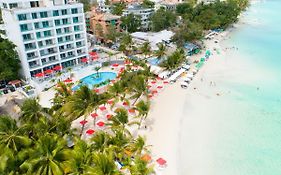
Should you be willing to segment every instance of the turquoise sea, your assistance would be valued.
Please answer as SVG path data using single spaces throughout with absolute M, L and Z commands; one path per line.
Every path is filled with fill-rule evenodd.
M 228 40 L 224 42 L 225 47 L 238 47 L 238 51 L 233 53 L 240 62 L 244 61 L 251 64 L 246 68 L 251 76 L 247 76 L 247 71 L 245 71 L 245 76 L 237 77 L 235 81 L 227 79 L 222 82 L 223 88 L 231 93 L 224 98 L 225 105 L 215 108 L 217 116 L 213 116 L 217 128 L 215 138 L 212 138 L 212 142 L 208 148 L 208 159 L 202 164 L 207 165 L 210 171 L 204 175 L 281 175 L 281 0 L 264 0 L 253 4 L 244 14 L 241 26 L 233 30 Z M 182 168 L 180 175 L 188 175 L 189 169 Z M 182 161 L 188 157 L 186 154 Z M 195 172 L 189 174 L 197 175 Z M 185 166 L 183 162 L 180 166 Z M 185 151 L 182 147 L 181 151 Z

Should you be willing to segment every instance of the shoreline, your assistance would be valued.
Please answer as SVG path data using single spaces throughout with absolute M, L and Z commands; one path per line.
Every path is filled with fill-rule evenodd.
M 149 112 L 147 119 L 148 124 L 152 120 L 152 128 L 145 133 L 147 140 L 147 145 L 153 145 L 151 149 L 154 158 L 163 157 L 167 162 L 167 167 L 158 171 L 156 170 L 156 174 L 167 175 L 178 175 L 180 171 L 180 148 L 181 138 L 180 138 L 184 131 L 183 128 L 183 120 L 185 119 L 184 112 L 186 103 L 192 104 L 196 100 L 201 98 L 194 99 L 189 97 L 194 96 L 200 96 L 204 98 L 210 98 L 205 94 L 197 94 L 199 89 L 204 88 L 202 83 L 202 79 L 205 79 L 205 75 L 210 69 L 217 68 L 219 63 L 218 61 L 225 55 L 225 51 L 221 48 L 220 43 L 228 38 L 229 35 L 233 29 L 232 28 L 220 34 L 213 39 L 205 41 L 206 48 L 211 50 L 212 54 L 210 58 L 197 73 L 187 89 L 182 89 L 180 86 L 180 80 L 173 84 L 168 86 L 160 95 L 153 99 L 152 108 Z M 201 58 L 204 55 L 205 51 L 202 53 L 191 57 L 192 60 Z M 219 49 L 220 54 L 218 54 L 212 49 L 215 48 Z M 212 96 L 218 96 L 216 93 L 212 92 Z M 214 40 L 218 40 L 219 44 L 214 43 Z M 202 121 L 198 121 L 198 125 L 200 125 Z M 189 147 L 188 149 L 192 151 Z

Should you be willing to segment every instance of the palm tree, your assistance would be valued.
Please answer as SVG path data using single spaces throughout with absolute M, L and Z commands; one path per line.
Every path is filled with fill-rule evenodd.
M 0 116 L 0 144 L 2 144 L 6 146 L 6 147 L 10 149 L 14 152 L 18 152 L 19 151 L 23 148 L 30 146 L 31 142 L 31 141 L 25 134 L 25 128 L 23 127 L 18 127 L 16 121 L 10 117 L 8 116 Z
M 142 100 L 140 101 L 136 104 L 136 109 L 137 109 L 139 113 L 140 121 L 139 128 L 140 128 L 143 121 L 144 120 L 147 118 L 149 110 L 150 110 L 150 105 L 149 101 L 146 102 Z
M 146 56 L 151 52 L 151 47 L 149 42 L 145 42 L 145 44 L 144 42 L 141 48 L 140 48 L 142 53 L 144 54 L 146 60 Z
M 134 159 L 134 163 L 129 167 L 130 173 L 134 175 L 149 175 L 153 173 L 154 171 L 153 166 L 148 166 L 148 163 L 144 160 L 142 160 L 139 156 Z
M 22 114 L 20 118 L 20 121 L 23 123 L 33 123 L 38 122 L 40 118 L 45 117 L 49 117 L 49 115 L 46 108 L 42 108 L 38 102 L 34 97 L 33 99 L 29 99 L 25 100 L 21 108 L 22 112 Z
M 109 143 L 108 142 L 110 137 L 107 133 L 103 132 L 99 132 L 101 131 L 98 132 L 97 131 L 91 139 L 92 145 L 90 146 L 94 149 L 93 150 L 97 151 L 102 152 L 107 148 Z
M 67 71 L 69 74 L 69 78 L 72 78 L 72 69 L 73 68 L 69 67 L 68 66 Z
M 22 170 L 27 172 L 27 174 L 41 174 L 58 175 L 62 175 L 64 174 L 65 164 L 64 164 L 67 159 L 69 159 L 67 152 L 68 151 L 69 151 L 66 147 L 66 142 L 65 140 L 58 137 L 57 135 L 53 134 L 47 134 L 45 135 L 40 137 L 40 139 L 36 142 L 35 146 L 31 152 L 30 153 L 30 158 L 21 165 Z
M 132 77 L 129 89 L 133 94 L 130 98 L 136 100 L 133 102 L 133 106 L 144 93 L 147 94 L 148 92 L 147 93 L 146 78 L 142 75 L 137 75 Z
M 134 152 L 136 155 L 140 155 L 143 151 L 147 151 L 147 146 L 145 144 L 145 140 L 142 136 L 138 136 L 137 138 L 130 143 L 128 147 L 130 151 Z
M 53 101 L 52 104 L 53 102 L 52 110 L 57 110 L 61 108 L 66 102 L 68 97 L 70 97 L 72 94 L 71 86 L 66 84 L 62 82 L 58 82 L 56 89 L 55 87 L 56 93 L 54 99 L 53 97 Z
M 110 86 L 108 90 L 109 90 L 110 93 L 114 94 L 115 97 L 117 97 L 121 94 L 124 93 L 124 89 L 120 81 L 117 82 Z
M 100 66 L 97 66 L 94 68 L 95 70 L 98 78 L 99 76 L 100 78 L 99 71 L 101 68 Z
M 155 54 L 158 60 L 162 59 L 165 55 L 166 53 L 166 46 L 162 43 L 161 43 L 156 46 L 158 46 L 158 50 L 154 52 L 156 53 Z
M 90 167 L 86 170 L 85 175 L 121 175 L 121 174 L 118 170 L 113 159 L 112 153 L 107 154 L 105 153 L 99 153 L 95 152 L 94 154 L 93 152 L 93 159 L 94 165 Z
M 115 113 L 117 114 L 111 118 L 110 121 L 109 125 L 113 128 L 111 129 L 116 129 L 120 128 L 123 134 L 125 133 L 123 132 L 129 133 L 127 129 L 126 131 L 126 126 L 129 125 L 129 126 L 135 124 L 136 124 L 138 123 L 134 121 L 130 122 L 129 123 L 129 118 L 127 110 L 126 110 L 123 108 L 120 108 L 116 109 Z
M 90 166 L 91 166 L 93 162 L 92 155 L 92 151 L 93 151 L 89 145 L 84 141 L 79 139 L 80 138 L 76 138 L 75 144 L 73 150 L 69 150 L 68 153 L 69 157 L 72 157 L 65 162 L 66 165 L 69 169 L 66 170 L 68 174 L 73 175 L 80 175 L 84 174 L 86 169 Z

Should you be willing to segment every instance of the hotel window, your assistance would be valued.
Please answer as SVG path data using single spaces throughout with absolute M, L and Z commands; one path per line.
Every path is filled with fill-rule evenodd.
M 63 42 L 63 38 L 62 37 L 58 37 L 58 43 L 59 43 Z
M 27 53 L 27 56 L 28 58 L 32 58 L 36 57 L 35 53 L 33 52 L 29 53 Z
M 75 34 L 75 39 L 80 39 L 81 37 L 81 35 L 79 34 Z
M 39 41 L 38 44 L 39 47 L 42 47 L 43 46 L 43 42 L 41 41 Z
M 39 7 L 39 1 L 31 1 L 30 4 L 31 7 Z
M 5 3 L 3 3 L 3 8 L 7 8 L 7 4 Z
M 36 47 L 33 43 L 29 43 L 24 45 L 26 50 L 33 49 L 37 48 Z
M 48 16 L 47 12 L 40 12 L 40 17 L 43 18 L 47 18 Z
M 50 58 L 49 56 L 49 61 L 55 61 L 56 59 L 56 57 L 55 56 L 51 56 Z
M 37 19 L 38 18 L 37 13 L 32 13 L 32 19 Z
M 41 32 L 36 32 L 36 36 L 37 38 L 41 38 Z
M 10 3 L 9 6 L 10 9 L 15 8 L 19 7 L 18 6 L 18 4 L 16 3 Z
M 60 56 L 62 59 L 66 58 L 66 54 L 62 53 L 64 54 L 60 54 Z
M 57 10 L 53 11 L 53 16 L 59 16 L 59 12 L 60 11 Z
M 74 26 L 74 31 L 79 31 L 80 29 L 80 27 L 78 26 Z
M 66 28 L 64 28 L 64 33 L 69 33 L 70 32 L 70 28 L 68 27 Z
M 60 25 L 60 20 L 55 20 L 55 25 L 58 26 Z
M 66 36 L 65 39 L 66 41 L 70 41 L 71 40 L 71 36 Z
M 44 33 L 44 37 L 52 36 L 51 35 L 51 31 L 49 30 L 47 31 L 42 32 Z
M 66 18 L 64 19 L 62 19 L 62 23 L 64 24 L 68 24 L 68 19 Z
M 50 45 L 53 44 L 51 39 L 49 39 L 45 41 L 46 43 L 46 45 Z
M 62 9 L 64 10 L 61 10 L 62 15 L 67 15 L 67 9 Z
M 27 18 L 26 14 L 19 14 L 18 17 L 19 22 L 20 21 L 27 20 Z
M 77 14 L 78 13 L 78 9 L 76 8 L 72 8 L 74 9 L 71 9 L 72 14 Z
M 68 49 L 72 48 L 72 45 L 71 44 L 67 44 L 66 46 Z
M 44 59 L 41 59 L 42 64 L 46 63 L 46 58 L 42 58 Z
M 63 33 L 61 32 L 63 31 L 59 28 L 60 29 L 56 29 L 56 33 L 59 34 Z
M 82 42 L 76 42 L 76 45 L 77 47 L 82 46 Z
M 20 28 L 22 32 L 27 31 L 28 31 L 28 25 L 26 24 L 22 24 L 21 23 Z
M 23 37 L 24 42 L 25 41 L 33 39 L 31 37 L 31 34 L 24 34 Z
M 43 21 L 42 24 L 44 28 L 49 27 L 49 22 L 47 21 Z
M 78 23 L 79 22 L 79 18 L 77 17 L 73 17 L 73 23 Z
M 40 27 L 39 23 L 38 22 L 34 23 L 34 25 L 35 29 L 39 29 Z

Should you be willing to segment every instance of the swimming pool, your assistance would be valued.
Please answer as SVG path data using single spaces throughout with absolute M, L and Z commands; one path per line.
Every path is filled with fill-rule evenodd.
M 148 63 L 155 66 L 159 65 L 162 61 L 158 60 L 157 57 L 152 57 L 147 59 Z
M 109 80 L 112 80 L 116 78 L 117 74 L 113 72 L 99 72 L 98 74 L 96 73 L 90 75 L 81 79 L 80 78 L 81 82 L 79 85 L 78 85 L 72 88 L 72 90 L 76 91 L 78 89 L 82 86 L 86 85 L 87 86 L 91 89 L 95 88 L 94 87 L 94 85 L 101 84 L 99 83 L 105 82 Z M 99 77 L 98 75 L 99 73 Z

